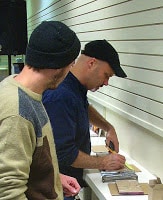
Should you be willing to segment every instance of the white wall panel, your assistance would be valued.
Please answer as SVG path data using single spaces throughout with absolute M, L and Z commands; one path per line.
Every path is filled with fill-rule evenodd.
M 160 122 L 163 118 L 162 114 L 163 92 L 163 69 L 162 65 L 163 61 L 163 38 L 162 34 L 163 30 L 163 4 L 162 0 L 152 1 L 154 0 L 145 0 L 141 1 L 133 0 L 70 0 L 47 1 L 37 0 L 33 5 L 38 8 L 32 8 L 29 13 L 28 22 L 28 31 L 29 35 L 36 26 L 43 20 L 59 20 L 65 23 L 76 32 L 81 41 L 82 47 L 89 41 L 99 39 L 106 39 L 115 47 L 119 54 L 121 64 L 128 76 L 126 79 L 120 79 L 115 77 L 110 80 L 110 87 L 101 88 L 99 92 L 92 94 L 92 97 L 96 98 L 102 96 L 111 105 L 124 113 L 132 114 L 133 118 L 140 118 L 141 124 L 154 123 L 155 126 L 161 127 Z M 32 3 L 27 3 L 32 7 Z
M 106 88 L 108 87 L 104 87 L 97 91 L 101 94 L 107 95 L 106 96 L 107 99 L 107 96 L 111 97 L 114 99 L 116 99 L 128 105 L 130 105 L 147 113 L 150 114 L 154 115 L 163 119 L 163 103 L 160 103 L 155 101 L 133 93 L 122 90 L 118 88 L 112 87 Z M 162 123 L 162 127 L 163 129 L 163 125 Z M 116 103 L 115 106 L 117 106 Z M 151 121 L 150 123 L 152 123 Z
M 129 79 L 130 79 L 142 82 L 151 84 L 156 86 L 161 87 L 163 88 L 163 72 L 159 72 L 155 71 L 155 72 L 151 70 L 146 70 L 138 68 L 124 67 L 123 68 L 125 69 Z
M 127 119 L 132 121 L 149 130 L 161 136 L 163 135 L 163 119 L 147 113 L 142 110 L 135 107 L 127 104 L 102 93 L 96 92 L 96 95 L 94 95 L 91 91 L 88 95 L 89 98 L 94 101 L 97 102 L 103 106 L 104 106 L 109 109 L 114 111 L 121 115 Z
M 67 19 L 65 17 L 61 18 L 64 22 L 68 23 L 69 26 L 74 26 L 79 25 L 83 32 L 88 31 L 87 28 L 87 24 L 92 25 L 89 27 L 89 31 L 98 30 L 102 28 L 103 26 L 103 29 L 110 28 L 108 29 L 123 28 L 128 27 L 141 26 L 145 24 L 147 25 L 147 24 L 151 25 L 151 23 L 153 24 L 157 24 L 162 21 L 160 20 L 163 18 L 163 14 L 161 9 L 159 8 L 155 10 L 135 13 L 131 13 L 131 10 L 128 11 L 125 6 L 125 11 L 122 10 L 124 9 L 119 8 L 120 12 L 117 13 L 117 9 L 114 13 L 115 8 L 109 7 L 95 12 L 83 14 L 77 17 L 65 20 Z M 144 18 L 144 20 L 140 19 Z
M 121 65 L 132 66 L 134 66 L 138 68 L 147 69 L 155 71 L 158 71 L 163 72 L 163 66 L 162 68 L 163 62 L 163 56 L 161 55 L 152 55 L 136 54 L 132 54 L 128 52 L 129 53 L 123 52 L 125 53 L 120 52 L 119 55 L 121 63 Z
M 143 83 L 133 80 L 125 79 L 120 79 L 116 77 L 114 77 L 109 80 L 109 85 L 111 86 L 105 87 L 106 93 L 108 93 L 109 89 L 111 87 L 116 88 L 122 89 L 131 93 L 136 94 L 140 96 L 147 97 L 145 98 L 151 99 L 157 102 L 163 103 L 163 95 L 161 95 L 163 92 L 163 88 L 161 87 L 156 86 L 142 82 Z
M 134 27 L 128 27 L 120 29 L 112 29 L 111 31 L 107 25 L 105 27 L 101 27 L 101 29 L 96 29 L 95 27 L 97 26 L 94 26 L 95 31 L 90 31 L 88 30 L 92 28 L 91 23 L 90 25 L 89 23 L 87 32 L 83 32 L 80 26 L 73 27 L 73 30 L 78 33 L 78 35 L 81 41 L 87 41 L 99 39 L 114 40 L 152 40 L 156 40 L 156 36 L 157 34 L 157 39 L 162 39 L 162 34 L 161 30 L 163 29 L 163 24 L 159 25 L 148 26 L 138 27 L 132 28 Z

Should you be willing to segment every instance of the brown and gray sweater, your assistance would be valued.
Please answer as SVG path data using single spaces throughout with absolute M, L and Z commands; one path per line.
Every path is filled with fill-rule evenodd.
M 63 192 L 60 180 L 56 153 L 53 136 L 48 116 L 41 102 L 42 96 L 31 91 L 18 84 L 13 78 L 13 76 L 10 76 L 0 83 L 0 200 L 6 200 L 10 199 L 15 200 L 26 200 L 24 199 L 33 200 L 63 200 Z

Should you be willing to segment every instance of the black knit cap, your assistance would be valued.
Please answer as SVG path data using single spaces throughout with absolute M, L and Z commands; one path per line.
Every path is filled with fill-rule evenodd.
M 82 54 L 104 61 L 108 63 L 114 71 L 116 76 L 124 78 L 128 76 L 126 74 L 123 70 L 120 65 L 119 57 L 118 54 L 111 44 L 109 43 L 105 40 L 95 40 L 90 42 L 85 45 L 85 49 L 81 51 L 81 55 Z
M 56 69 L 65 67 L 75 60 L 78 55 L 79 54 L 81 45 L 79 40 L 75 33 L 68 26 L 61 22 L 57 21 L 44 21 L 39 25 L 35 28 L 30 37 L 29 42 L 27 46 L 26 52 L 26 56 L 25 60 L 26 64 L 35 68 L 50 69 Z

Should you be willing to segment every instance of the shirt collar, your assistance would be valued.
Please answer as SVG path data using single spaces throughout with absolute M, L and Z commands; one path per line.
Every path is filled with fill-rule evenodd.
M 69 82 L 65 84 L 71 84 L 71 88 L 72 87 L 76 90 L 82 92 L 85 96 L 87 93 L 87 88 L 83 85 L 82 85 L 78 79 L 70 72 L 69 72 L 65 79 L 65 83 L 66 82 L 68 81 Z

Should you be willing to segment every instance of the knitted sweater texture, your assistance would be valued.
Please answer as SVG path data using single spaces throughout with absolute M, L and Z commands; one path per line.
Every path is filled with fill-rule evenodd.
M 0 200 L 23 200 L 27 199 L 32 200 L 63 200 L 63 192 L 60 180 L 56 153 L 55 149 L 53 136 L 49 120 L 46 112 L 42 104 L 42 95 L 37 94 L 24 87 L 14 80 L 13 76 L 9 76 L 0 83 Z

